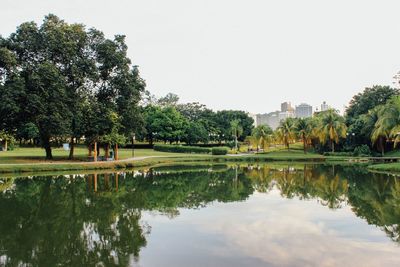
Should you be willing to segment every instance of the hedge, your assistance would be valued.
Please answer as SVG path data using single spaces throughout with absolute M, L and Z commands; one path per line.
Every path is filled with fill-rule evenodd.
M 228 152 L 229 148 L 225 147 L 213 147 L 211 153 L 212 151 L 212 155 L 226 155 Z
M 353 156 L 353 153 L 351 152 L 324 152 L 323 155 L 326 156 Z
M 206 154 L 211 153 L 211 148 L 201 147 L 190 146 L 170 145 L 154 145 L 154 150 L 157 151 L 165 152 L 184 153 L 193 153 Z

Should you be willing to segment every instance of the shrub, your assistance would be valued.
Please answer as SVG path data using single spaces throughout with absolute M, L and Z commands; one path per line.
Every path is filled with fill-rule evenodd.
M 226 155 L 228 152 L 229 148 L 225 147 L 213 147 L 211 153 L 212 151 L 212 155 Z
M 211 148 L 201 147 L 190 146 L 172 145 L 160 145 L 156 144 L 158 145 L 154 145 L 154 150 L 157 151 L 165 152 L 184 153 L 192 153 L 207 154 L 211 152 Z
M 353 155 L 356 156 L 371 156 L 371 151 L 369 147 L 369 146 L 364 144 L 364 145 L 359 146 L 355 147 L 354 152 L 353 150 Z
M 326 156 L 351 156 L 354 154 L 350 152 L 324 152 L 323 155 Z

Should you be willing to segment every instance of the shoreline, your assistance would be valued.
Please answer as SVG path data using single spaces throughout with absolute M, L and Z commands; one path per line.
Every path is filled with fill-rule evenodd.
M 284 162 L 293 163 L 331 163 L 356 165 L 363 164 L 370 172 L 393 174 L 400 174 L 400 163 L 394 163 L 372 164 L 368 162 L 356 161 L 357 158 L 347 157 L 329 157 L 325 156 L 309 155 L 305 157 L 301 156 L 280 156 L 250 155 L 246 154 L 238 155 L 227 155 L 223 156 L 201 155 L 195 154 L 191 156 L 184 155 L 168 156 L 156 155 L 158 156 L 145 156 L 133 158 L 129 158 L 116 161 L 80 162 L 72 162 L 64 161 L 60 162 L 54 161 L 50 162 L 30 163 L 20 163 L 0 164 L 0 176 L 7 175 L 28 174 L 26 173 L 35 174 L 55 172 L 61 173 L 80 171 L 107 171 L 148 167 L 153 167 L 162 164 L 170 164 L 172 165 L 182 163 L 228 163 L 230 162 L 253 163 Z
M 170 164 L 182 162 L 210 162 L 214 163 L 233 162 L 288 162 L 311 163 L 319 163 L 327 161 L 325 157 L 313 157 L 299 158 L 301 157 L 292 158 L 283 156 L 281 157 L 270 157 L 249 155 L 217 156 L 201 156 L 197 155 L 192 157 L 182 156 L 151 156 L 125 159 L 116 161 L 102 162 L 56 162 L 30 163 L 0 164 L 0 174 L 34 173 L 58 171 L 75 171 L 98 170 L 116 170 L 133 168 L 138 167 L 150 167 L 159 164 Z

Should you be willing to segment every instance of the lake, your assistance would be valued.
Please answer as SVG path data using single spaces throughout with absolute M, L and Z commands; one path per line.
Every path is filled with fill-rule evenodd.
M 109 173 L 39 176 L 15 178 L 0 178 L 0 266 L 348 266 L 400 266 L 400 177 L 371 173 L 361 166 L 331 165 L 304 165 L 294 164 L 263 165 L 186 165 L 168 166 L 136 171 L 123 171 L 116 173 Z

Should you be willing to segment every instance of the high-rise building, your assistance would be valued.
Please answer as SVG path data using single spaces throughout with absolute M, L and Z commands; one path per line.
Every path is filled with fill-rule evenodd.
M 327 103 L 326 105 L 326 101 L 322 101 L 324 102 L 321 104 L 321 110 L 322 112 L 330 109 L 330 107 Z
M 281 112 L 292 112 L 294 111 L 293 107 L 292 107 L 290 102 L 285 102 L 281 103 Z
M 312 106 L 305 103 L 301 103 L 300 105 L 296 106 L 295 111 L 295 117 L 299 118 L 303 118 L 312 117 L 313 112 L 312 110 Z

